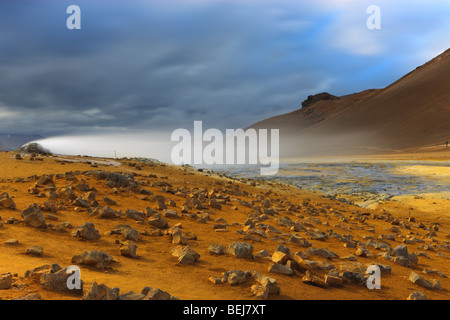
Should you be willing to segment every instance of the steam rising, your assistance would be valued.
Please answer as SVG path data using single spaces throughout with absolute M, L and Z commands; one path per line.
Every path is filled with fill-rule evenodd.
M 170 135 L 163 132 L 136 132 L 132 133 L 109 133 L 97 134 L 75 135 L 65 135 L 47 138 L 35 141 L 55 154 L 72 155 L 86 155 L 94 157 L 119 158 L 128 157 L 130 158 L 135 157 L 152 158 L 163 162 L 170 163 L 170 152 L 172 148 L 172 144 L 170 141 Z

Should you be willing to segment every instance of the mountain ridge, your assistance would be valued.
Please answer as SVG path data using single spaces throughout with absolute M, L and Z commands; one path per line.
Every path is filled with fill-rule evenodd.
M 393 152 L 418 149 L 433 145 L 443 145 L 450 137 L 450 74 L 450 48 L 438 56 L 418 67 L 384 88 L 367 90 L 327 100 L 319 99 L 310 103 L 305 102 L 317 95 L 310 96 L 304 102 L 306 106 L 288 113 L 265 119 L 248 127 L 259 129 L 280 129 L 280 154 L 284 156 L 362 154 L 371 154 L 389 151 Z

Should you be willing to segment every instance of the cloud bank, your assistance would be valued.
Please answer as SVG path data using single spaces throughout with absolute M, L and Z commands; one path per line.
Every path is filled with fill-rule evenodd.
M 297 109 L 308 95 L 326 91 L 338 96 L 372 88 L 384 87 L 446 49 L 450 40 L 449 1 L 441 1 L 327 1 L 78 1 L 81 11 L 81 30 L 68 30 L 66 26 L 66 8 L 73 3 L 69 1 L 24 1 L 0 2 L 0 47 L 0 131 L 6 133 L 36 133 L 48 136 L 88 133 L 101 135 L 110 133 L 125 134 L 128 130 L 169 131 L 182 127 L 191 127 L 194 120 L 202 120 L 205 126 L 222 129 L 245 127 L 262 119 Z M 381 9 L 381 30 L 367 30 L 367 6 L 377 4 Z

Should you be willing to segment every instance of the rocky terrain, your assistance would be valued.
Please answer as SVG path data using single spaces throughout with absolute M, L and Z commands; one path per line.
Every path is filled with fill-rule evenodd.
M 363 208 L 328 198 L 321 194 L 274 182 L 233 178 L 206 170 L 198 170 L 188 166 L 177 167 L 143 159 L 102 159 L 5 152 L 0 154 L 0 298 L 4 300 L 74 300 L 174 300 L 264 300 L 355 299 L 359 300 L 396 299 L 449 299 L 450 220 L 447 212 L 432 216 L 393 206 L 392 210 Z M 381 289 L 369 289 L 367 270 L 376 265 L 381 272 Z M 80 268 L 81 288 L 70 289 L 67 285 L 73 266 Z

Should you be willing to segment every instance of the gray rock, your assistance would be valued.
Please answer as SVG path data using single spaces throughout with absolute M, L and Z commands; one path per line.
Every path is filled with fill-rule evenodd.
M 209 253 L 217 255 L 221 255 L 225 254 L 224 247 L 222 245 L 214 243 L 213 243 L 209 245 L 208 250 Z
M 54 264 L 50 265 L 46 264 L 48 265 L 43 265 L 39 267 L 29 270 L 26 271 L 24 277 L 30 279 L 35 282 L 40 283 L 41 278 L 44 274 L 55 273 L 63 269 L 58 264 Z
M 414 291 L 408 296 L 407 300 L 428 300 L 427 296 L 423 293 L 419 291 Z
M 228 246 L 227 252 L 238 258 L 252 259 L 253 257 L 253 251 L 254 247 L 251 244 L 243 242 L 235 242 Z
M 45 219 L 38 207 L 37 204 L 32 204 L 22 211 L 21 215 L 24 219 L 26 225 L 37 228 L 47 228 L 46 220 Z
M 280 288 L 278 284 L 276 279 L 269 277 L 261 275 L 258 271 L 254 271 L 252 275 L 253 278 L 262 286 L 266 288 L 269 292 L 269 294 L 280 294 L 281 289 Z
M 251 286 L 251 294 L 257 297 L 265 300 L 268 299 L 269 295 L 269 289 L 267 286 L 257 285 L 256 284 Z
M 163 212 L 164 217 L 169 218 L 178 218 L 178 214 L 177 211 L 176 211 L 172 209 L 164 209 Z
M 90 222 L 83 223 L 85 224 L 79 226 L 72 232 L 72 236 L 88 240 L 92 240 L 94 241 L 99 240 L 101 236 L 100 235 L 99 231 L 96 229 L 94 224 Z
M 129 229 L 124 229 L 122 233 L 125 240 L 130 240 L 135 242 L 139 241 L 139 233 L 136 229 L 128 228 Z
M 3 207 L 9 209 L 14 210 L 16 209 L 16 205 L 12 198 L 10 198 L 8 193 L 4 192 L 5 193 L 0 194 L 0 207 Z
M 221 278 L 221 282 L 224 283 L 228 283 L 231 285 L 236 285 L 247 282 L 251 277 L 252 276 L 251 272 L 247 271 L 235 270 L 231 270 L 223 273 Z
M 172 249 L 172 256 L 176 257 L 177 258 L 179 263 L 182 264 L 192 264 L 197 261 L 200 257 L 200 253 L 199 255 L 195 250 L 188 246 L 184 247 L 180 246 L 178 246 Z
M 437 270 L 430 270 L 425 268 L 423 271 L 425 274 L 436 274 L 444 278 L 447 278 L 447 276 L 441 272 Z
M 160 214 L 156 214 L 154 215 L 147 220 L 148 224 L 160 229 L 164 229 L 169 228 L 169 225 L 167 221 L 163 218 L 158 215 Z
M 120 255 L 129 257 L 133 258 L 137 258 L 137 254 L 136 253 L 137 247 L 132 240 L 127 240 L 121 244 L 119 249 Z
M 19 244 L 19 241 L 16 239 L 9 239 L 5 241 L 4 244 L 9 245 L 15 245 Z
M 325 281 L 318 277 L 313 275 L 308 271 L 306 271 L 306 273 L 304 277 L 302 278 L 302 282 L 306 284 L 315 286 L 323 288 L 327 288 L 328 286 L 328 285 Z
M 144 221 L 146 217 L 146 214 L 137 210 L 131 209 L 127 209 L 125 212 L 126 217 L 129 218 L 133 219 L 137 221 Z
M 132 301 L 143 300 L 145 297 L 146 296 L 140 293 L 136 293 L 132 291 L 131 291 L 129 292 L 128 292 L 119 296 L 118 300 L 130 300 Z
M 29 294 L 15 298 L 13 298 L 10 300 L 19 301 L 23 300 L 27 301 L 36 300 L 41 300 L 41 295 L 39 293 L 35 293 L 33 294 Z
M 117 205 L 117 202 L 114 200 L 108 197 L 103 197 L 103 201 L 110 205 Z
M 294 274 L 293 270 L 289 267 L 284 265 L 275 263 L 269 266 L 268 271 L 271 273 L 275 273 L 287 275 L 292 275 Z
M 254 254 L 255 257 L 263 258 L 265 259 L 272 260 L 272 257 L 269 252 L 265 249 L 261 250 Z
M 275 251 L 271 258 L 272 262 L 276 263 L 277 264 L 281 264 L 283 265 L 287 263 L 287 262 L 290 258 L 289 254 L 286 253 L 281 251 Z
M 114 261 L 113 257 L 101 251 L 97 250 L 91 250 L 93 251 L 88 251 L 83 253 L 79 255 L 75 255 L 72 259 L 72 263 L 78 264 L 82 264 L 95 267 L 100 269 L 104 269 L 109 267 Z
M 85 208 L 89 208 L 90 206 L 89 202 L 85 200 L 81 197 L 76 198 L 71 204 L 73 206 Z
M 289 248 L 283 245 L 279 245 L 275 250 L 275 252 L 282 252 L 289 256 L 290 256 L 291 253 Z
M 82 299 L 85 300 L 118 300 L 119 298 L 119 288 L 115 288 L 111 289 L 104 284 L 98 285 L 97 282 L 94 282 L 89 291 L 84 295 Z
M 26 249 L 26 254 L 37 256 L 42 256 L 43 252 L 44 252 L 44 248 L 40 246 L 34 245 Z
M 437 279 L 432 279 L 428 282 L 431 284 L 432 289 L 434 289 L 443 290 L 443 289 L 440 283 Z
M 125 188 L 130 190 L 134 192 L 138 192 L 141 190 L 140 189 L 133 176 L 127 173 L 123 173 L 113 172 L 108 175 L 106 184 L 110 187 L 112 188 L 116 187 L 117 188 Z
M 406 245 L 400 244 L 402 245 L 399 245 L 392 250 L 391 255 L 397 257 L 403 257 L 407 259 L 409 258 L 409 256 L 408 249 Z
M 145 294 L 145 298 L 144 296 L 143 300 L 171 300 L 172 298 L 172 296 L 167 292 L 157 288 L 153 289 L 154 288 L 148 288 L 148 291 L 145 287 L 144 290 L 140 293 Z
M 110 219 L 118 218 L 120 215 L 119 213 L 112 209 L 108 206 L 101 208 L 98 213 L 99 213 L 99 218 Z
M 83 295 L 83 282 L 84 281 L 80 280 L 80 289 L 75 288 L 70 290 L 67 285 L 67 281 L 72 274 L 67 272 L 67 268 L 65 268 L 53 273 L 47 273 L 43 274 L 40 280 L 40 286 L 49 291 L 56 292 L 66 292 L 71 293 L 77 295 Z
M 409 276 L 409 280 L 413 283 L 428 289 L 432 289 L 432 285 L 426 280 L 415 272 L 411 272 Z
M 363 245 L 360 245 L 355 252 L 355 255 L 362 257 L 371 257 L 372 255 L 368 249 Z
M 317 256 L 319 256 L 329 260 L 339 258 L 339 256 L 327 248 L 311 248 L 313 247 L 309 248 L 302 253 L 306 254 L 308 256 L 312 255 Z
M 5 290 L 11 288 L 12 284 L 12 274 L 10 273 L 3 273 L 5 274 L 0 274 L 0 290 Z
M 324 280 L 327 285 L 334 287 L 339 287 L 343 286 L 343 279 L 338 276 L 335 276 L 333 275 L 328 274 L 324 276 Z

